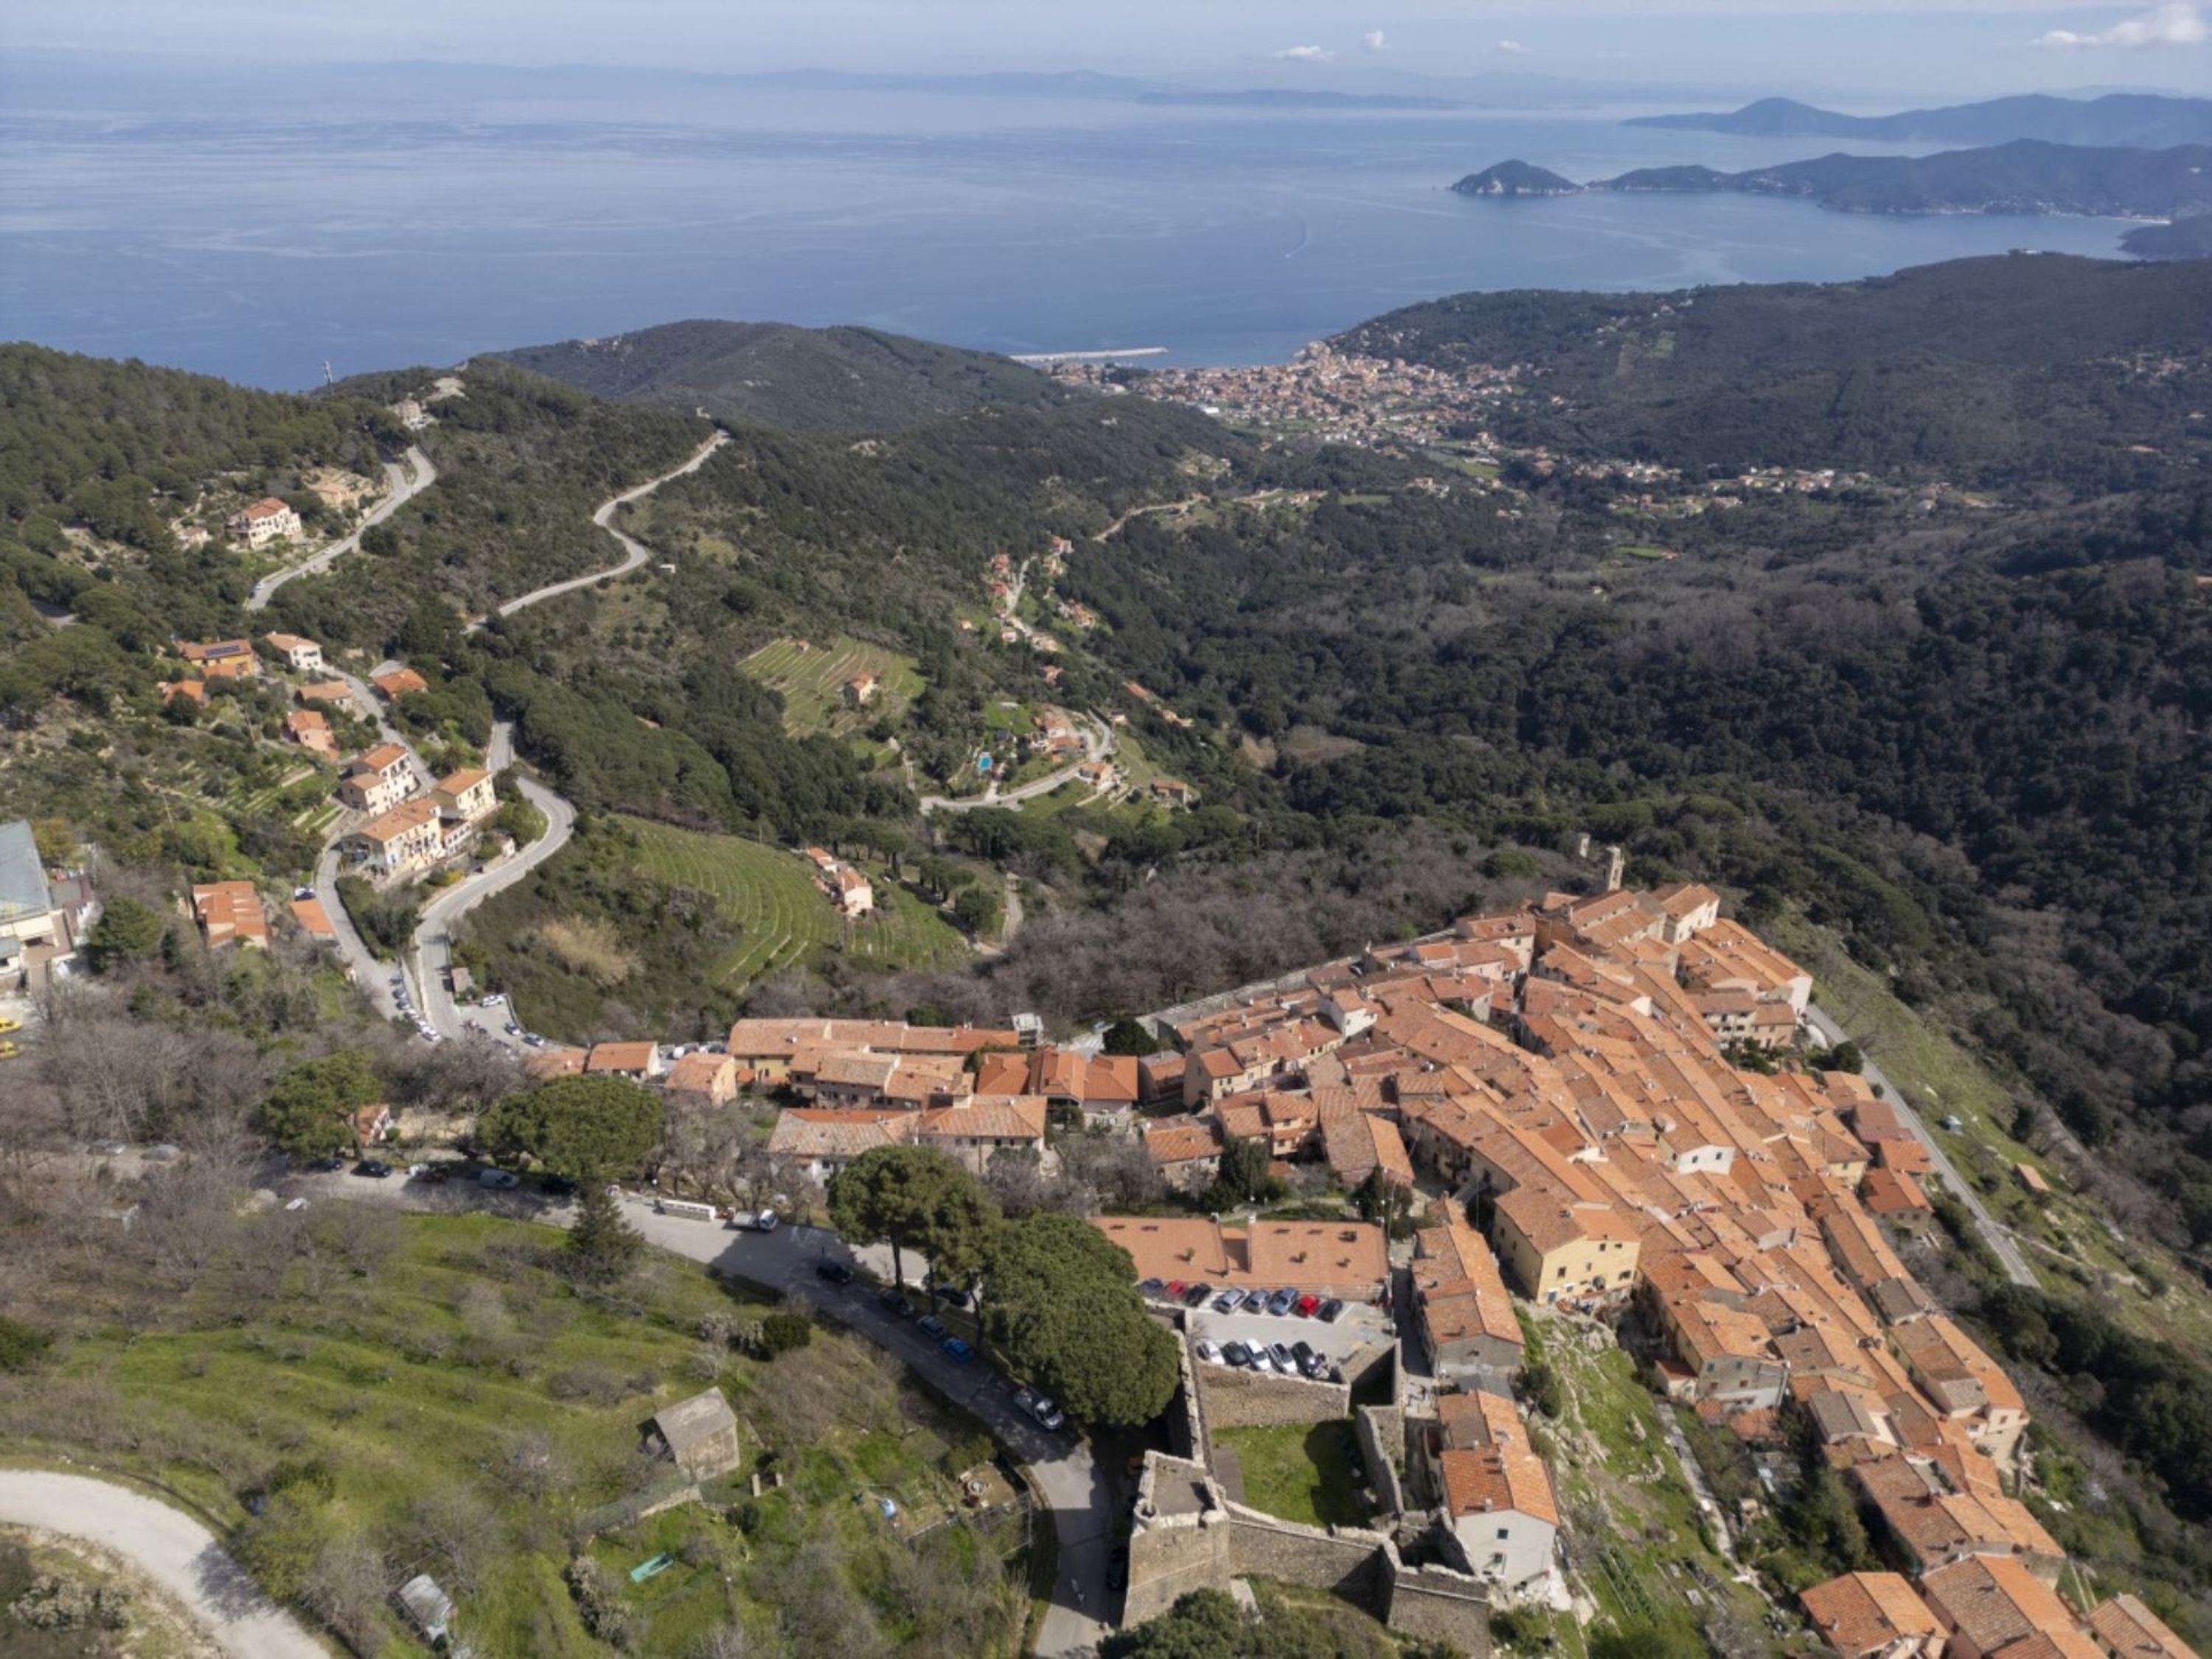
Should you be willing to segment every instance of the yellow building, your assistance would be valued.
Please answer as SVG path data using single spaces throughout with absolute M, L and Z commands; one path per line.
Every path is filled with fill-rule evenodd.
M 1639 1253 L 1638 1232 L 1633 1224 L 1610 1204 L 1573 1200 L 1564 1194 L 1534 1185 L 1520 1187 L 1495 1201 L 1491 1239 L 1502 1262 L 1528 1297 L 1547 1303 L 1627 1292 L 1635 1281 Z

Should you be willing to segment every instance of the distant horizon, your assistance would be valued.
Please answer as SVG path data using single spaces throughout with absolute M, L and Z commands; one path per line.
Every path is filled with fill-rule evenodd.
M 1855 103 L 1954 103 L 2039 88 L 2065 95 L 2106 87 L 2200 95 L 2212 89 L 2212 0 L 2093 0 L 2069 5 L 2004 0 L 1949 0 L 1936 8 L 1894 0 L 1119 0 L 1111 9 L 1048 0 L 750 0 L 742 9 L 702 0 L 391 0 L 368 15 L 337 0 L 290 0 L 276 9 L 235 0 L 17 0 L 9 21 L 10 56 L 70 49 L 119 60 L 118 40 L 140 58 L 283 66 L 434 63 L 463 66 L 778 75 L 814 70 L 848 74 L 1091 73 L 1218 84 L 1332 88 L 1396 80 L 1465 80 L 1505 74 L 1577 82 L 1844 96 Z

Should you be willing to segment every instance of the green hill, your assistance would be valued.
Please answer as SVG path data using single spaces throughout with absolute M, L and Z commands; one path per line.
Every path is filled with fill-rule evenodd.
M 2025 139 L 1998 145 L 1918 156 L 1866 156 L 1839 154 L 1728 174 L 1698 166 L 1633 170 L 1594 187 L 1631 192 L 1729 191 L 1806 198 L 1836 210 L 1883 213 L 2063 214 L 2129 217 L 2165 216 L 2212 206 L 2212 148 L 2196 143 L 2160 149 L 2074 146 Z
M 1632 118 L 1626 125 L 1764 137 L 1816 137 L 1984 144 L 2030 137 L 2064 144 L 2158 146 L 2212 142 L 2212 100 L 2114 93 L 2087 100 L 2033 94 L 1872 117 L 1845 114 L 1784 98 L 1762 99 L 1734 112 L 1670 114 Z
M 697 320 L 674 323 L 622 335 L 522 349 L 504 355 L 513 361 L 605 399 L 702 408 L 724 422 L 832 432 L 877 432 L 902 429 L 986 404 L 1040 407 L 1064 401 L 1067 394 L 1046 376 L 1006 358 L 857 327 L 810 329 L 780 324 Z
M 2050 256 L 1996 257 L 1922 267 L 1856 283 L 1723 287 L 1662 295 L 1596 295 L 1527 291 L 1458 295 L 1389 313 L 1339 337 L 1346 349 L 1455 368 L 1479 363 L 1529 363 L 1563 404 L 1530 398 L 1504 414 L 1503 429 L 1516 439 L 1697 468 L 1778 465 L 1948 471 L 1955 481 L 2090 480 L 2134 445 L 2185 448 L 2199 443 L 2191 389 L 2209 390 L 2203 321 L 2212 301 L 2212 270 L 2194 262 L 2151 266 Z M 2139 367 L 2144 356 L 2172 356 L 2176 368 L 2154 382 Z

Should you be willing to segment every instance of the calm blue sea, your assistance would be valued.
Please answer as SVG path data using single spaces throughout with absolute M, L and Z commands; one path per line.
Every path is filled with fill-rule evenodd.
M 1010 353 L 1164 346 L 1179 362 L 1267 361 L 1394 306 L 1453 291 L 1533 286 L 1610 289 L 1853 276 L 2019 246 L 2113 255 L 2121 226 L 2092 220 L 1858 217 L 1750 198 L 1582 198 L 1522 204 L 1462 199 L 1445 188 L 1463 173 L 1516 155 L 1583 179 L 1671 161 L 1739 167 L 1814 153 L 1819 146 L 1637 130 L 1609 118 L 1415 113 L 1298 115 L 842 93 L 767 95 L 684 124 L 485 121 L 103 122 L 16 118 L 0 124 L 0 336 L 189 368 L 277 388 L 315 383 L 326 361 L 341 374 L 696 317 L 859 323 Z

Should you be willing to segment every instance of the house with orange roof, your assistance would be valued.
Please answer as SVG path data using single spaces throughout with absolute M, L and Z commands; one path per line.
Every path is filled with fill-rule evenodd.
M 1381 1228 L 1368 1223 L 1258 1221 L 1245 1228 L 1230 1229 L 1207 1218 L 1159 1217 L 1094 1217 L 1091 1223 L 1130 1254 L 1139 1278 L 1204 1279 L 1220 1288 L 1288 1287 L 1351 1301 L 1370 1301 L 1379 1295 L 1389 1274 L 1387 1243 Z
M 1437 1419 L 1425 1436 L 1430 1464 L 1449 1529 L 1443 1537 L 1447 1557 L 1458 1569 L 1491 1583 L 1507 1594 L 1526 1591 L 1543 1583 L 1553 1565 L 1560 1522 L 1557 1498 L 1550 1476 L 1510 1397 L 1486 1391 L 1446 1395 L 1437 1401 Z
M 1640 1249 L 1640 1230 L 1610 1203 L 1575 1200 L 1548 1184 L 1518 1187 L 1492 1205 L 1491 1237 L 1499 1258 L 1528 1297 L 1547 1304 L 1624 1295 L 1633 1286 Z
M 780 1112 L 767 1146 L 771 1160 L 800 1172 L 817 1184 L 824 1186 L 853 1159 L 876 1147 L 909 1142 L 921 1115 L 901 1110 L 875 1111 L 811 1108 L 790 1108 Z
M 1696 1402 L 1715 1401 L 1723 1411 L 1762 1410 L 1778 1407 L 1785 1392 L 1788 1373 L 1765 1322 L 1754 1313 L 1716 1302 L 1684 1297 L 1652 1297 L 1662 1327 L 1684 1372 L 1681 1396 Z
M 337 790 L 342 803 L 353 810 L 375 815 L 387 811 L 413 793 L 416 786 L 416 774 L 407 750 L 399 744 L 386 742 L 374 745 L 348 763 Z
M 1808 1621 L 1839 1659 L 1941 1659 L 1946 1638 L 1941 1623 L 1906 1579 L 1893 1572 L 1850 1572 L 1805 1589 L 1799 1598 Z
M 2053 1589 L 2031 1574 L 2021 1562 L 2004 1557 L 1972 1556 L 1926 1573 L 1920 1588 L 1929 1608 L 1948 1634 L 1950 1659 L 2102 1659 L 2102 1650 L 2091 1639 Z
M 337 936 L 335 927 L 319 899 L 313 896 L 290 901 L 290 911 L 304 933 L 310 938 L 335 942 Z
M 325 759 L 336 759 L 337 751 L 336 739 L 325 716 L 317 710 L 296 710 L 286 714 L 283 728 L 285 740 Z
M 1432 1374 L 1445 1379 L 1473 1378 L 1486 1387 L 1509 1389 L 1525 1363 L 1525 1339 L 1493 1255 L 1480 1232 L 1456 1222 L 1416 1234 L 1416 1256 L 1410 1273 L 1419 1328 Z
M 260 663 L 250 641 L 238 638 L 208 641 L 179 641 L 177 652 L 205 680 L 258 678 Z
M 269 943 L 269 931 L 264 911 L 257 890 L 250 881 L 234 880 L 193 886 L 191 896 L 196 921 L 206 943 L 211 949 L 234 943 L 249 947 L 267 950 Z
M 1225 1137 L 1219 1121 L 1215 1118 L 1194 1115 L 1157 1120 L 1145 1127 L 1142 1139 L 1149 1159 L 1170 1188 L 1187 1194 L 1197 1194 L 1216 1180 Z
M 293 689 L 295 701 L 302 704 L 317 702 L 327 702 L 349 713 L 355 712 L 350 688 L 344 680 L 336 678 L 303 684 Z
M 435 806 L 425 799 L 404 799 L 346 835 L 340 842 L 352 863 L 380 878 L 396 877 L 434 863 L 441 854 L 445 842 Z
M 264 642 L 285 660 L 294 672 L 319 673 L 325 671 L 325 665 L 321 646 L 313 640 L 285 632 L 273 631 L 263 636 Z
M 1378 1171 L 1384 1180 L 1409 1191 L 1414 1185 L 1414 1172 L 1405 1144 L 1395 1125 L 1382 1114 L 1354 1110 L 1328 1115 L 1319 1120 L 1322 1156 L 1339 1182 L 1347 1190 L 1355 1192 Z
M 2090 1612 L 2087 1621 L 2091 1632 L 2110 1649 L 2114 1659 L 2196 1659 L 2192 1650 L 2137 1595 L 2124 1591 L 2103 1602 Z
M 396 702 L 403 696 L 427 692 L 428 683 L 416 670 L 400 665 L 370 676 L 370 681 L 389 702 Z
M 921 1144 L 940 1150 L 978 1176 L 983 1174 L 992 1158 L 1003 1152 L 1042 1157 L 1049 1109 L 1042 1096 L 978 1096 L 922 1112 L 915 1136 Z
M 584 1068 L 586 1074 L 605 1074 L 640 1080 L 659 1077 L 665 1070 L 657 1044 L 649 1041 L 600 1042 L 591 1047 Z
M 736 1097 L 739 1085 L 739 1067 L 728 1055 L 699 1052 L 679 1056 L 666 1070 L 663 1085 L 666 1099 L 672 1107 L 690 1109 L 707 1109 L 726 1104 Z
M 275 539 L 297 539 L 303 532 L 303 526 L 297 511 L 282 499 L 273 496 L 265 496 L 250 503 L 226 520 L 225 531 L 252 550 L 258 550 Z
M 547 1047 L 526 1054 L 521 1063 L 525 1075 L 535 1083 L 583 1074 L 588 1053 L 581 1048 Z

